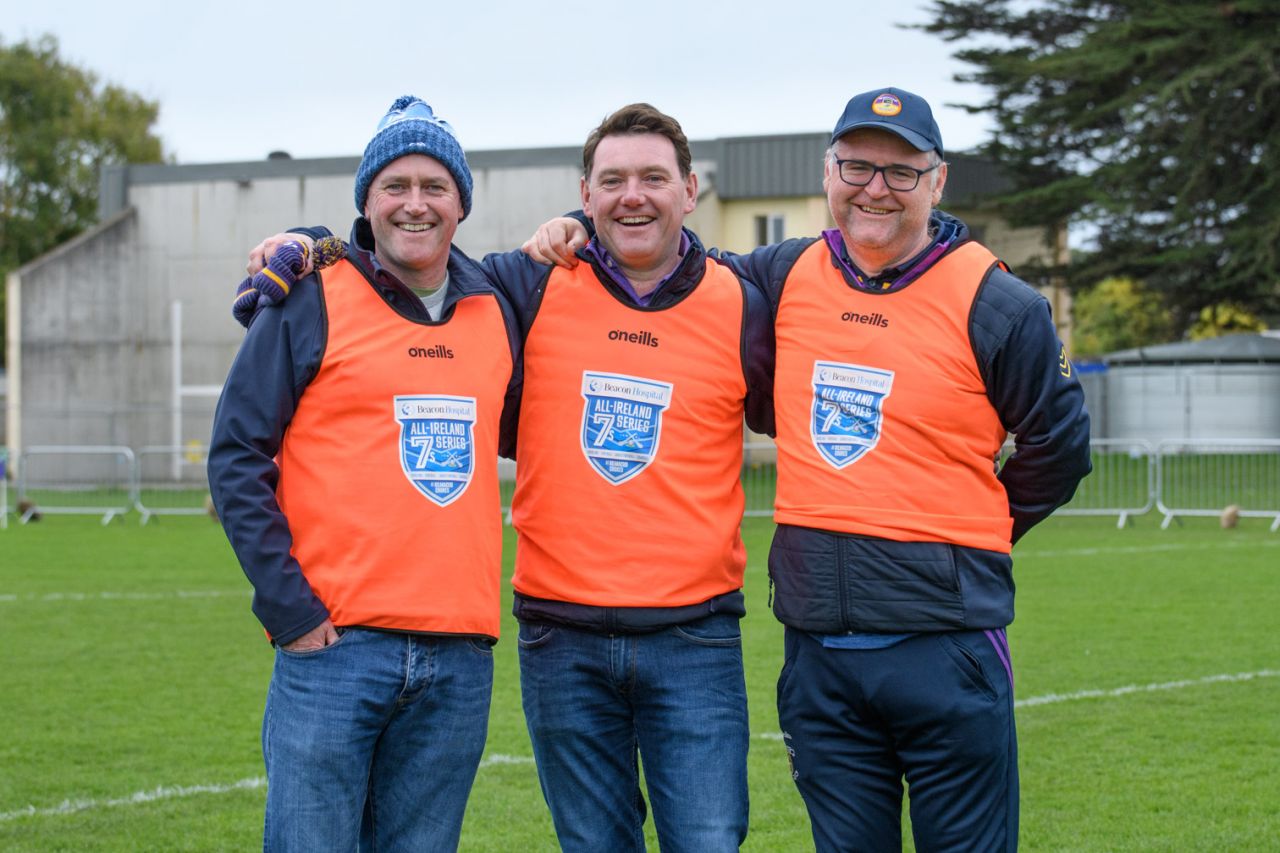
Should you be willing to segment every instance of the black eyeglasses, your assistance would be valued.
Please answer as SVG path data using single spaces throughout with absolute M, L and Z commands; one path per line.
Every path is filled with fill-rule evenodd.
M 885 184 L 892 190 L 902 192 L 912 191 L 918 186 L 921 176 L 938 168 L 942 163 L 940 162 L 926 169 L 918 169 L 897 163 L 886 166 L 877 166 L 863 160 L 844 160 L 835 158 L 841 180 L 850 185 L 859 187 L 868 185 L 874 178 L 876 173 L 882 174 Z

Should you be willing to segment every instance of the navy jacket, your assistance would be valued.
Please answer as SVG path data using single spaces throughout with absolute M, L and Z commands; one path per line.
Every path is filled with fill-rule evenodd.
M 288 522 L 275 499 L 279 473 L 274 460 L 302 395 L 320 368 L 327 341 L 327 328 L 319 284 L 314 275 L 298 281 L 283 303 L 258 310 L 237 355 L 216 411 L 208 461 L 209 484 L 214 503 L 243 568 L 255 587 L 254 612 L 277 644 L 284 645 L 312 630 L 328 618 L 328 611 L 311 590 L 290 552 L 293 540 Z M 354 224 L 348 258 L 369 280 L 388 305 L 407 319 L 426 324 L 433 323 L 421 299 L 377 262 L 372 253 L 372 233 L 363 217 Z M 506 321 L 513 368 L 501 418 L 499 446 L 501 454 L 513 458 L 522 373 L 520 357 L 521 337 L 512 307 L 499 292 L 498 299 Z M 469 295 L 495 292 L 479 265 L 453 246 L 448 262 L 449 286 L 439 322 L 447 322 L 457 301 Z
M 900 542 L 779 524 L 770 555 L 770 576 L 777 586 L 775 613 L 787 625 L 820 633 L 929 631 L 1004 627 L 1013 619 L 1014 587 L 1010 555 L 939 543 Z M 1046 300 L 1028 285 L 1003 269 L 994 269 L 980 287 L 969 315 L 969 338 L 991 404 L 1007 431 L 1014 435 L 1015 450 L 998 473 L 1008 495 L 1013 542 L 1071 498 L 1080 480 L 1090 472 L 1089 427 L 1083 392 L 1075 375 L 1064 376 L 1059 362 L 1063 351 Z M 788 276 L 799 257 L 817 238 L 804 238 L 763 247 L 748 254 L 719 256 L 741 276 L 762 286 L 775 314 Z M 955 236 L 950 251 L 969 240 L 968 229 L 958 220 L 935 210 L 932 226 Z M 832 257 L 832 263 L 853 286 L 849 276 Z

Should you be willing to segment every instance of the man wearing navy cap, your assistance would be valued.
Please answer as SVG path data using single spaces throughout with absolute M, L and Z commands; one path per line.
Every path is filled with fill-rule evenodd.
M 926 100 L 897 88 L 882 88 L 853 97 L 837 122 L 825 160 L 824 186 L 836 228 L 815 239 L 789 241 L 729 260 L 737 272 L 764 285 L 776 307 L 777 524 L 769 561 L 776 616 L 788 626 L 778 696 L 780 721 L 796 784 L 807 805 L 818 850 L 899 850 L 903 778 L 908 782 L 914 842 L 922 850 L 1012 850 L 1017 845 L 1018 785 L 1011 660 L 1004 628 L 1014 619 L 1011 544 L 1068 499 L 1090 469 L 1088 415 L 1046 301 L 971 237 L 964 223 L 935 209 L 948 179 L 941 134 Z M 1015 452 L 997 473 L 996 460 L 1007 434 L 1015 435 Z
M 971 237 L 964 223 L 936 209 L 948 178 L 941 134 L 925 99 L 897 88 L 881 88 L 852 97 L 834 128 L 824 163 L 824 187 L 836 229 L 721 259 L 765 291 L 774 307 L 777 354 L 774 390 L 778 455 L 776 531 L 769 559 L 775 614 L 786 626 L 784 666 L 778 682 L 779 717 L 794 779 L 808 809 L 817 850 L 900 850 L 903 779 L 909 784 L 913 835 L 918 850 L 1012 850 L 1017 845 L 1018 787 L 1011 659 L 1004 628 L 1014 619 L 1011 544 L 1069 499 L 1091 466 L 1083 394 L 1052 323 L 1048 303 Z M 527 243 L 535 255 L 561 264 L 583 238 L 568 220 L 556 220 Z M 1014 435 L 1015 452 L 997 472 L 997 457 L 1008 433 Z

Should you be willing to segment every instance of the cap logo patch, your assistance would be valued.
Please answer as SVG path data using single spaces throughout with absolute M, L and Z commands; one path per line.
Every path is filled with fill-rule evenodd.
M 887 92 L 876 97 L 873 102 L 871 108 L 873 113 L 880 116 L 894 116 L 899 114 L 902 109 L 902 102 L 895 96 Z

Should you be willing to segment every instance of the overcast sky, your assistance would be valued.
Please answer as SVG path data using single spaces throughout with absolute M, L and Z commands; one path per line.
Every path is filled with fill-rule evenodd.
M 418 94 L 454 125 L 468 150 L 579 144 L 600 119 L 619 106 L 642 99 L 675 116 L 691 138 L 830 130 L 849 96 L 891 84 L 922 94 L 933 104 L 948 150 L 965 149 L 983 141 L 989 122 L 944 104 L 982 102 L 982 88 L 954 83 L 953 74 L 970 69 L 950 57 L 958 46 L 894 24 L 925 22 L 927 3 L 653 0 L 607 3 L 500 0 L 269 3 L 265 0 L 70 2 L 63 0 L 0 0 L 0 36 L 6 44 L 50 33 L 58 38 L 62 58 L 160 104 L 158 128 L 166 153 L 180 163 L 257 160 L 278 149 L 299 157 L 358 156 L 392 101 L 401 94 Z

